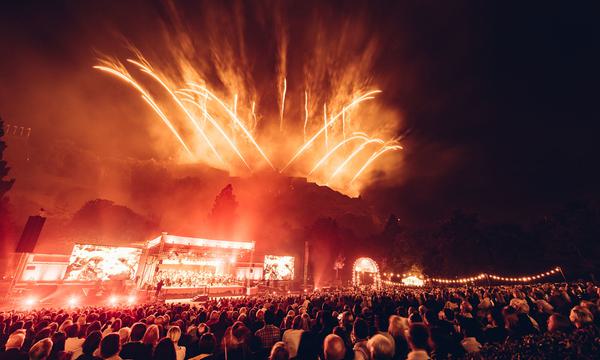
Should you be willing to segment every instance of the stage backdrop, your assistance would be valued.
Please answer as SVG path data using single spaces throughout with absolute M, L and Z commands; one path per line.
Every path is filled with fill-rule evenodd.
M 76 244 L 73 249 L 68 266 L 65 273 L 65 281 L 129 280 L 134 278 L 139 262 L 142 250 L 134 248 Z
M 294 256 L 285 256 L 265 255 L 264 262 L 264 276 L 265 280 L 294 280 Z

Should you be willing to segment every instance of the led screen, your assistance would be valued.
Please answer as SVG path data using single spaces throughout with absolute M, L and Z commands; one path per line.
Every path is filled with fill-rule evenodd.
M 73 249 L 65 275 L 65 281 L 86 281 L 109 280 L 125 280 L 134 278 L 136 269 L 138 265 L 142 250 L 134 248 L 76 244 Z
M 264 276 L 265 280 L 293 280 L 294 276 L 294 256 L 285 256 L 265 255 L 264 264 Z

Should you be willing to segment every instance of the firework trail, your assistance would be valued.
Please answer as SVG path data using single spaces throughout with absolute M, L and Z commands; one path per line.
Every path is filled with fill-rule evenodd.
M 395 150 L 399 150 L 403 149 L 402 146 L 398 145 L 386 145 L 376 152 L 370 156 L 370 157 L 364 164 L 356 173 L 349 183 L 351 185 L 363 172 L 369 165 L 379 157 L 385 153 L 385 152 Z
M 344 145 L 354 140 L 360 139 L 366 141 L 370 140 L 369 139 L 364 133 L 356 133 L 355 135 L 344 140 L 339 143 L 324 155 L 315 165 L 308 174 L 307 176 L 310 176 L 331 156 L 340 148 Z
M 188 154 L 193 158 L 195 157 L 188 146 L 182 138 L 169 119 L 164 114 L 153 99 L 129 74 L 123 67 L 116 63 L 105 62 L 105 65 L 97 65 L 92 68 L 106 72 L 113 75 L 129 84 L 141 93 L 143 98 L 159 116 L 176 138 Z
M 342 113 L 367 100 L 374 99 L 373 95 L 382 92 L 379 90 L 372 90 L 354 99 L 350 103 L 343 107 L 342 111 L 337 114 L 333 117 L 318 131 L 307 141 L 303 144 L 300 148 L 280 171 L 281 172 L 285 171 L 293 162 L 301 156 L 324 131 L 326 131 L 327 127 L 332 125 L 340 117 Z
M 327 183 L 330 183 L 332 179 L 346 167 L 350 161 L 368 145 L 374 143 L 384 144 L 384 141 L 380 139 L 370 139 L 368 140 L 367 140 L 358 147 L 339 165 L 327 180 Z
M 305 117 L 304 117 L 303 136 L 303 141 L 306 142 L 306 131 L 308 123 L 308 93 L 306 89 L 304 92 L 304 111 Z
M 283 129 L 283 123 L 285 107 L 285 103 L 287 87 L 287 81 L 285 77 L 283 80 L 283 88 L 281 98 L 280 120 L 280 131 L 284 130 Z

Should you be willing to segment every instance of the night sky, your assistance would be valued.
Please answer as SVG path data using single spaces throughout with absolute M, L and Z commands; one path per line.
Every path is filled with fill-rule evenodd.
M 399 134 L 404 135 L 399 172 L 392 178 L 374 182 L 363 194 L 382 213 L 396 212 L 405 222 L 424 224 L 436 221 L 457 207 L 477 212 L 488 219 L 525 221 L 571 200 L 597 200 L 599 196 L 600 168 L 598 164 L 599 96 L 600 36 L 597 11 L 580 3 L 551 4 L 547 2 L 391 1 L 347 2 L 325 5 L 320 1 L 308 2 L 286 2 L 285 13 L 293 37 L 317 11 L 334 23 L 347 18 L 360 18 L 371 35 L 378 40 L 379 51 L 374 78 L 386 79 L 382 100 L 403 114 Z M 138 99 L 91 71 L 96 51 L 122 54 L 124 50 L 118 40 L 123 37 L 142 47 L 152 44 L 152 33 L 163 19 L 163 6 L 160 2 L 120 1 L 51 2 L 3 1 L 0 8 L 0 114 L 5 121 L 34 128 L 31 147 L 40 150 L 58 144 L 73 144 L 92 153 L 100 152 L 107 156 L 146 159 L 155 155 L 145 147 L 131 144 L 131 134 L 142 137 L 148 132 L 123 121 L 124 117 L 142 110 Z M 41 178 L 24 180 L 19 191 L 25 192 Z M 108 105 L 112 96 L 137 105 Z M 73 172 L 67 184 L 76 184 L 81 173 Z M 25 164 L 10 163 L 16 175 Z M 249 34 L 250 46 L 262 36 Z M 194 12 L 184 12 L 193 22 Z M 256 2 L 263 8 L 273 3 Z M 93 108 L 102 109 L 102 116 L 96 114 Z M 187 3 L 182 8 L 194 7 Z

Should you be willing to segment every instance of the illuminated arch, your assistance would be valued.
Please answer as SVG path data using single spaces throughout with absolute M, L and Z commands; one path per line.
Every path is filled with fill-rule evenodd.
M 360 257 L 354 262 L 352 270 L 352 274 L 353 286 L 360 286 L 361 282 L 360 273 L 368 273 L 373 277 L 374 281 L 373 283 L 376 288 L 381 288 L 381 279 L 378 266 L 376 262 L 372 259 L 367 257 Z

